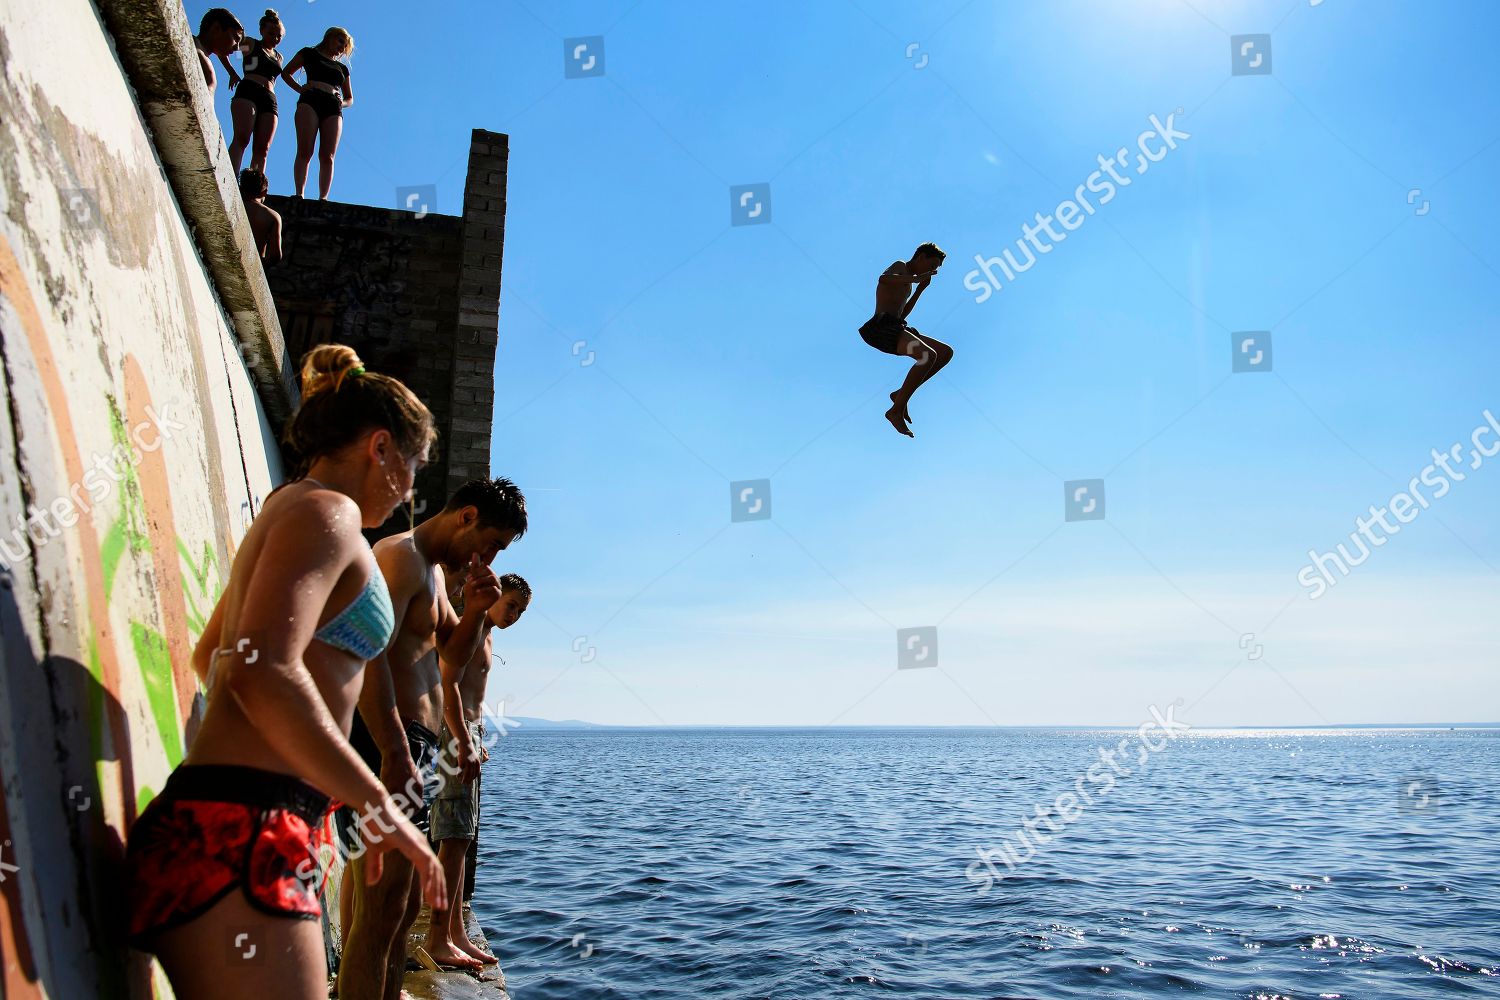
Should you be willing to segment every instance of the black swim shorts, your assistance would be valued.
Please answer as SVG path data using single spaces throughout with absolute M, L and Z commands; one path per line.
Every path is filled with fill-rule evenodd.
M 256 114 L 269 114 L 275 117 L 278 113 L 278 105 L 274 93 L 268 88 L 258 83 L 246 79 L 241 81 L 233 95 L 234 100 L 248 100 L 255 108 Z
M 310 106 L 317 115 L 319 124 L 330 117 L 342 117 L 342 98 L 333 94 L 307 86 L 301 93 L 298 104 Z
M 918 332 L 909 327 L 903 319 L 891 313 L 877 313 L 858 329 L 861 338 L 870 346 L 884 353 L 901 356 L 898 346 L 901 335 L 908 332 L 914 335 Z

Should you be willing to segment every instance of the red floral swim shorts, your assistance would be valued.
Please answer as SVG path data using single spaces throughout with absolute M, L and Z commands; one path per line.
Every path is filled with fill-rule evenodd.
M 241 888 L 251 905 L 266 914 L 298 919 L 320 918 L 320 853 L 331 803 L 328 797 L 296 777 L 249 767 L 214 765 L 183 765 L 173 772 L 161 794 L 144 810 L 129 832 L 126 856 L 131 945 L 149 951 L 153 936 L 196 919 L 236 888 Z

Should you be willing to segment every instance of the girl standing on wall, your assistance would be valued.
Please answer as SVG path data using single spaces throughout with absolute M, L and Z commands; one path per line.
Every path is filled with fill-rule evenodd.
M 300 95 L 295 116 L 298 144 L 294 167 L 295 195 L 302 198 L 315 142 L 319 145 L 319 199 L 328 199 L 334 168 L 334 158 L 341 135 L 343 109 L 353 104 L 349 69 L 345 61 L 353 52 L 354 44 L 351 35 L 341 27 L 330 27 L 319 46 L 300 49 L 282 72 L 282 78 Z M 306 72 L 306 84 L 299 84 L 292 76 L 300 69 Z
M 230 84 L 236 87 L 231 104 L 233 136 L 229 149 L 237 177 L 240 172 L 243 156 L 253 137 L 254 144 L 250 162 L 251 169 L 264 172 L 268 151 L 278 123 L 278 108 L 273 86 L 282 73 L 283 59 L 276 47 L 285 35 L 284 27 L 276 11 L 268 8 L 258 23 L 262 36 L 258 39 L 246 37 L 240 46 L 244 76 L 240 77 L 231 71 Z
M 327 985 L 317 871 L 330 795 L 360 811 L 369 871 L 378 877 L 387 850 L 410 859 L 431 906 L 447 905 L 443 872 L 427 841 L 347 741 L 367 659 L 382 653 L 396 624 L 384 578 L 360 529 L 380 526 L 408 493 L 434 437 L 432 414 L 398 380 L 365 371 L 352 348 L 322 344 L 303 358 L 301 404 L 285 436 L 302 476 L 269 495 L 235 555 L 227 586 L 193 653 L 193 666 L 209 691 L 204 719 L 185 759 L 129 831 L 126 861 L 130 943 L 157 955 L 179 1000 L 325 1000 Z

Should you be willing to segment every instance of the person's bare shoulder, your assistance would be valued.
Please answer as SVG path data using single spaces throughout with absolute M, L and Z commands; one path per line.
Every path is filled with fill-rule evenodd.
M 373 549 L 377 552 L 387 549 L 392 549 L 403 546 L 414 549 L 412 530 L 408 530 L 386 536 L 373 544 Z
M 386 537 L 376 542 L 372 547 L 378 561 L 383 568 L 398 569 L 412 572 L 421 576 L 426 576 L 430 567 L 416 546 L 411 532 L 407 531 Z
M 279 502 L 275 515 L 276 519 L 294 523 L 311 522 L 316 530 L 352 536 L 358 534 L 360 521 L 359 508 L 349 496 L 331 489 L 305 490 L 293 493 L 285 490 L 292 483 L 277 488 L 272 494 Z M 268 497 L 262 511 L 270 506 Z
M 199 48 L 198 53 L 202 71 L 207 85 L 212 90 L 215 85 L 215 73 L 210 58 Z
M 347 551 L 361 542 L 359 509 L 350 497 L 332 490 L 310 490 L 291 495 L 282 494 L 268 518 L 256 518 L 270 526 L 272 535 L 301 548 L 312 547 L 324 552 L 322 545 L 328 545 L 325 555 L 331 557 L 337 549 Z M 267 503 L 262 509 L 263 515 L 271 505 Z
M 896 261 L 882 272 L 882 277 L 891 276 L 904 276 L 908 274 L 908 269 L 905 261 Z
M 394 599 L 397 595 L 405 595 L 404 599 L 420 592 L 428 586 L 431 579 L 431 567 L 416 547 L 410 531 L 380 539 L 373 547 L 375 557 Z
M 426 561 L 416 547 L 412 531 L 402 532 L 387 536 L 375 542 L 372 547 L 378 558 L 395 562 L 415 561 L 422 564 Z

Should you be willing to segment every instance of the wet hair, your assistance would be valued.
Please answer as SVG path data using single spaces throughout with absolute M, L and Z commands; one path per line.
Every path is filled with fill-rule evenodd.
M 280 17 L 277 11 L 268 7 L 258 22 L 263 32 L 267 25 L 273 23 L 281 23 Z
M 219 7 L 208 10 L 203 16 L 200 22 L 199 35 L 204 35 L 214 28 L 220 28 L 231 31 L 237 30 L 243 32 L 243 26 L 233 13 L 227 9 Z
M 523 536 L 527 527 L 527 515 L 524 496 L 516 485 L 507 478 L 499 477 L 491 479 L 477 479 L 466 482 L 452 494 L 444 508 L 444 512 L 454 512 L 473 505 L 478 510 L 478 525 L 483 528 L 497 528 L 513 531 L 517 538 Z
M 437 437 L 431 412 L 404 384 L 394 378 L 366 370 L 356 351 L 345 345 L 325 344 L 316 346 L 303 357 L 301 368 L 302 403 L 288 424 L 284 436 L 298 477 L 304 475 L 317 458 L 338 453 L 374 429 L 389 431 L 399 452 L 408 457 L 419 454 Z
M 529 601 L 532 595 L 531 587 L 524 578 L 517 574 L 512 573 L 500 576 L 499 581 L 503 593 L 514 591 L 518 592 L 525 600 Z
M 246 168 L 241 171 L 239 179 L 239 188 L 243 198 L 248 201 L 264 197 L 268 191 L 268 179 L 263 172 L 254 168 Z
M 348 31 L 341 27 L 335 26 L 327 29 L 320 46 L 337 46 L 339 50 L 339 57 L 347 57 L 352 55 L 354 50 L 354 40 Z
M 946 253 L 938 247 L 935 243 L 929 242 L 925 242 L 917 247 L 914 257 L 925 256 L 935 258 L 940 262 L 946 258 Z

